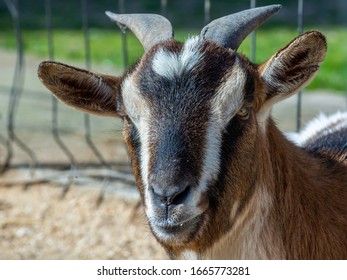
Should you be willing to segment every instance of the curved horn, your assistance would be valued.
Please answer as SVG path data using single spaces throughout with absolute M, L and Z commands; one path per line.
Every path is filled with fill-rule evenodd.
M 164 17 L 159 15 L 153 14 L 115 14 L 111 12 L 107 11 L 106 14 L 112 21 L 116 22 L 121 29 L 129 28 L 136 36 L 144 47 L 145 51 L 148 51 L 154 45 L 169 39 L 173 38 L 173 30 L 170 22 Z
M 271 5 L 257 8 L 249 9 L 220 18 L 213 21 L 203 28 L 200 35 L 204 38 L 208 39 L 215 42 L 224 47 L 229 48 L 236 50 L 240 45 L 246 36 L 267 20 L 271 16 L 278 12 L 282 5 Z

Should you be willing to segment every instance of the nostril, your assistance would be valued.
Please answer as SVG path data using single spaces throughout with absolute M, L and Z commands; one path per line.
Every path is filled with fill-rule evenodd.
M 171 196 L 170 200 L 170 204 L 174 204 L 177 205 L 183 203 L 185 203 L 184 202 L 188 196 L 191 190 L 191 186 L 187 186 L 183 191 L 179 192 L 178 192 L 172 196 Z
M 188 197 L 191 190 L 191 186 L 189 184 L 188 186 L 184 188 L 180 187 L 178 189 L 178 187 L 171 189 L 171 193 L 170 191 L 165 191 L 160 188 L 153 186 L 150 187 L 150 191 L 152 192 L 153 197 L 155 201 L 160 202 L 161 205 L 164 206 L 176 205 L 184 203 L 187 198 Z M 172 190 L 175 189 L 175 191 Z

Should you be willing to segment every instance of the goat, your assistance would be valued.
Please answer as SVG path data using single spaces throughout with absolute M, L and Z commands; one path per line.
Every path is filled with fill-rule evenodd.
M 299 36 L 261 65 L 255 65 L 236 50 L 247 35 L 280 9 L 280 5 L 272 5 L 243 11 L 214 20 L 204 27 L 199 36 L 192 37 L 181 43 L 173 39 L 173 32 L 170 22 L 162 16 L 149 14 L 106 14 L 121 27 L 131 29 L 144 46 L 145 53 L 121 78 L 94 73 L 56 62 L 41 62 L 38 72 L 41 82 L 62 102 L 79 110 L 98 115 L 123 118 L 123 133 L 148 222 L 155 237 L 172 259 L 347 259 L 347 253 L 347 148 L 347 114 L 341 114 L 339 120 L 325 125 L 318 131 L 313 130 L 300 147 L 289 141 L 277 128 L 270 114 L 273 105 L 295 93 L 310 81 L 318 70 L 327 50 L 325 37 L 319 31 L 309 31 Z

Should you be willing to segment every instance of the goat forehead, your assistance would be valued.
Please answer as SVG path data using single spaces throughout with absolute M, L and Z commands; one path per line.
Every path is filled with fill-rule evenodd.
M 177 123 L 187 123 L 186 119 L 190 119 L 190 124 L 206 121 L 211 112 L 222 111 L 229 106 L 232 110 L 226 110 L 230 112 L 236 110 L 243 101 L 247 72 L 242 64 L 241 60 L 235 52 L 221 47 L 212 42 L 204 40 L 199 37 L 192 37 L 184 45 L 175 41 L 170 41 L 157 46 L 143 57 L 137 69 L 123 81 L 123 94 L 126 111 L 131 116 L 141 116 L 145 112 L 157 119 L 173 119 Z
M 212 43 L 197 37 L 189 39 L 184 45 L 176 42 L 170 42 L 159 46 L 145 58 L 139 73 L 138 83 L 140 91 L 146 99 L 154 105 L 158 104 L 162 106 L 163 102 L 168 104 L 183 105 L 201 103 L 210 100 L 216 92 L 226 74 L 234 67 L 235 55 L 229 51 Z
M 152 68 L 154 72 L 160 76 L 164 77 L 168 79 L 173 79 L 177 76 L 181 75 L 185 72 L 190 72 L 194 70 L 194 68 L 198 66 L 200 62 L 203 58 L 203 52 L 200 50 L 203 45 L 203 41 L 198 37 L 194 37 L 187 41 L 181 49 L 176 49 L 176 51 L 161 48 L 157 51 L 153 57 L 152 62 Z

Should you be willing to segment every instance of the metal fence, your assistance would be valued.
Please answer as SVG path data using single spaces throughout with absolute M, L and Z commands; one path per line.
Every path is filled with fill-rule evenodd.
M 0 183 L 8 185 L 21 183 L 28 184 L 51 182 L 64 185 L 63 194 L 72 183 L 76 182 L 76 178 L 83 182 L 82 178 L 92 178 L 101 180 L 103 185 L 108 186 L 110 181 L 119 181 L 123 184 L 134 186 L 134 181 L 124 147 L 117 151 L 110 151 L 110 146 L 115 147 L 121 142 L 120 123 L 115 120 L 110 127 L 105 128 L 104 121 L 85 114 L 72 113 L 69 109 L 61 108 L 56 99 L 44 95 L 28 94 L 34 91 L 43 91 L 43 86 L 40 90 L 27 88 L 24 82 L 25 71 L 36 73 L 36 69 L 26 67 L 26 57 L 20 15 L 18 11 L 18 4 L 16 0 L 4 0 L 13 21 L 14 31 L 17 48 L 12 69 L 13 77 L 10 87 L 1 85 L 2 99 L 7 105 L 2 104 L 0 114 L 0 145 L 1 158 L 0 167 L 0 172 L 5 173 L 12 169 L 23 169 L 31 175 L 23 181 L 15 179 Z M 85 56 L 84 67 L 88 69 L 92 68 L 90 41 L 90 32 L 88 0 L 80 0 L 80 7 L 84 40 L 84 50 Z M 47 58 L 51 60 L 56 59 L 54 43 L 54 27 L 52 23 L 52 0 L 45 0 L 45 26 L 47 33 Z M 298 0 L 297 7 L 297 23 L 298 33 L 303 32 L 304 0 Z M 204 13 L 204 25 L 211 21 L 211 11 L 215 1 L 206 0 L 201 2 Z M 127 34 L 122 33 L 122 44 L 124 69 L 129 65 L 128 53 Z M 296 128 L 299 129 L 302 123 L 301 116 L 302 96 L 299 92 L 296 104 Z M 256 52 L 256 35 L 254 31 L 251 35 L 251 42 L 250 59 L 255 62 Z M 160 10 L 165 17 L 168 10 L 168 0 L 160 0 Z M 124 0 L 118 0 L 119 13 L 132 12 L 126 11 Z M 28 120 L 19 126 L 25 116 L 38 114 L 32 121 Z M 40 102 L 45 99 L 45 113 L 40 114 Z M 256 7 L 258 3 L 254 0 L 249 1 L 249 7 Z M 35 125 L 44 127 L 42 132 L 36 132 Z M 117 131 L 111 134 L 104 131 Z M 27 114 L 21 114 L 25 109 Z M 46 98 L 51 98 L 50 102 Z

